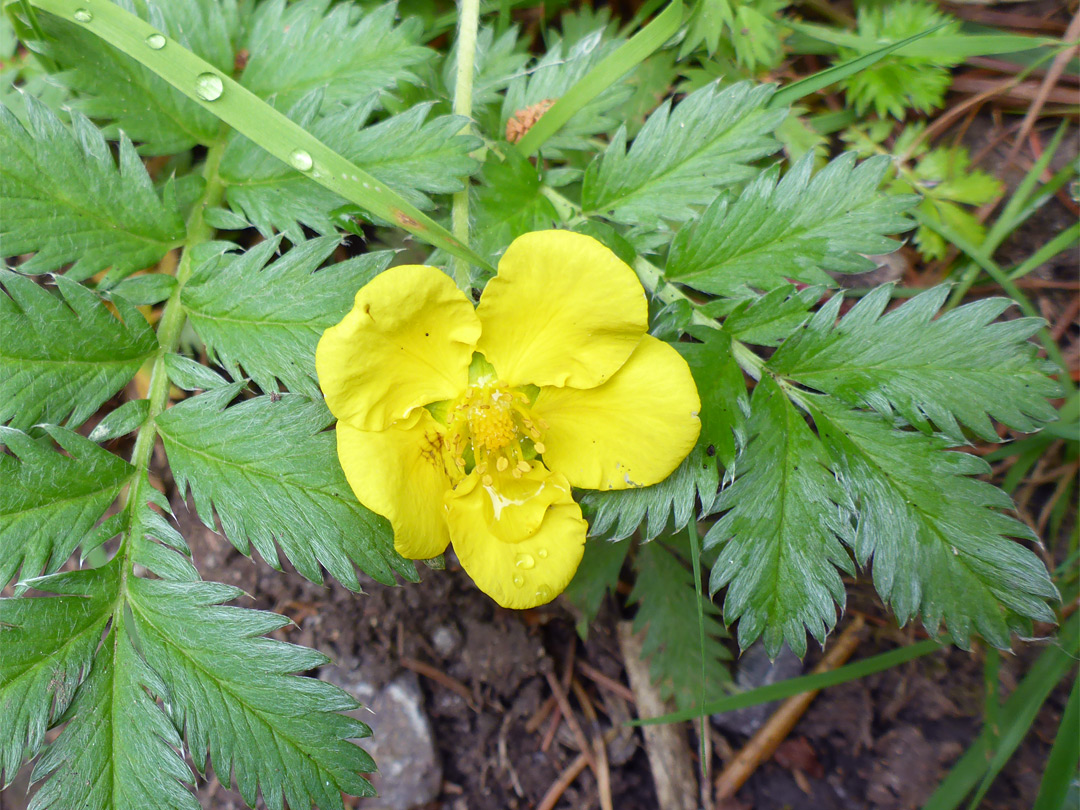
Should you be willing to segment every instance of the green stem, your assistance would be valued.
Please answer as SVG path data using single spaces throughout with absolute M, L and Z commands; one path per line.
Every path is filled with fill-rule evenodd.
M 192 248 L 213 238 L 214 228 L 205 222 L 205 209 L 218 204 L 223 197 L 224 185 L 217 172 L 225 145 L 223 138 L 209 149 L 203 171 L 206 183 L 203 193 L 194 206 L 188 218 L 182 256 L 176 270 L 177 285 L 167 301 L 157 329 L 158 349 L 154 357 L 148 394 L 149 408 L 147 419 L 139 429 L 131 459 L 136 473 L 125 500 L 123 508 L 130 509 L 145 501 L 145 489 L 149 484 L 147 475 L 157 434 L 156 419 L 166 407 L 170 387 L 165 368 L 165 356 L 177 350 L 186 315 L 180 300 L 181 291 L 193 272 Z M 129 534 L 124 541 L 121 596 L 131 567 L 131 560 L 136 538 Z
M 472 114 L 472 96 L 480 0 L 461 0 L 461 7 L 457 43 L 457 70 L 453 109 L 455 114 L 470 118 Z M 453 195 L 451 232 L 462 245 L 469 245 L 469 184 L 466 178 L 465 188 Z M 454 280 L 461 289 L 466 290 L 470 284 L 469 262 L 461 256 L 454 256 Z M 465 131 L 471 130 L 471 125 L 467 125 Z

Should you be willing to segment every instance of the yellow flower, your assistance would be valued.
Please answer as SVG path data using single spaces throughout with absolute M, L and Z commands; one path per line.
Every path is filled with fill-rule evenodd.
M 526 234 L 509 245 L 476 308 L 445 273 L 428 266 L 397 266 L 377 276 L 357 293 L 352 311 L 321 337 L 316 354 L 317 373 L 329 408 L 337 418 L 337 454 L 350 485 L 362 504 L 391 521 L 397 551 L 412 560 L 436 557 L 452 542 L 459 561 L 481 590 L 505 608 L 530 608 L 549 602 L 569 584 L 582 557 L 587 527 L 570 488 L 619 489 L 655 484 L 668 476 L 695 445 L 700 429 L 698 394 L 687 364 L 671 346 L 647 334 L 647 301 L 635 273 L 604 246 L 588 236 L 558 230 Z

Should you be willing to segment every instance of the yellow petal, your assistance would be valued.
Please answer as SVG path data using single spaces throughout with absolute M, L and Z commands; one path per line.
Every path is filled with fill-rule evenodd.
M 587 528 L 579 507 L 571 498 L 568 487 L 556 502 L 550 504 L 538 497 L 532 517 L 541 519 L 532 536 L 515 543 L 504 542 L 491 530 L 489 493 L 480 485 L 459 497 L 447 497 L 447 519 L 455 552 L 463 567 L 479 588 L 503 607 L 517 609 L 531 608 L 547 603 L 564 590 L 571 580 L 582 558 Z
M 528 233 L 513 241 L 499 262 L 498 275 L 488 283 L 476 311 L 484 327 L 477 347 L 497 370 L 501 379 L 512 387 L 527 384 L 592 388 L 612 376 L 630 355 L 647 328 L 647 304 L 643 289 L 635 273 L 606 247 L 591 237 L 567 231 L 554 230 Z
M 488 531 L 504 543 L 518 543 L 531 537 L 539 530 L 549 506 L 558 503 L 568 503 L 572 501 L 571 486 L 563 475 L 554 474 L 537 462 L 530 471 L 515 479 L 509 471 L 490 473 L 483 477 L 475 473 L 471 474 L 446 496 L 446 505 L 452 510 L 458 501 L 468 501 L 461 508 L 478 510 L 486 524 Z M 486 478 L 491 484 L 482 483 Z
M 451 486 L 440 455 L 436 450 L 443 429 L 425 410 L 420 409 L 406 420 L 381 431 L 361 431 L 344 422 L 339 422 L 336 429 L 339 460 L 350 486 L 360 502 L 370 510 L 387 518 L 394 529 L 395 548 L 402 556 L 412 559 L 429 559 L 443 552 L 450 541 L 442 498 Z
M 700 430 L 700 399 L 688 365 L 673 347 L 651 336 L 646 336 L 624 366 L 607 383 L 592 389 L 542 387 L 531 411 L 550 425 L 542 434 L 544 464 L 565 475 L 573 486 L 591 489 L 619 489 L 656 484 L 668 476 L 695 446 Z
M 481 327 L 472 305 L 449 277 L 436 268 L 413 265 L 392 268 L 382 273 L 358 291 L 353 308 L 340 323 L 325 331 L 316 350 L 316 370 L 329 408 L 336 417 L 360 430 L 379 430 L 411 413 L 417 407 L 455 397 L 467 386 L 468 370 Z

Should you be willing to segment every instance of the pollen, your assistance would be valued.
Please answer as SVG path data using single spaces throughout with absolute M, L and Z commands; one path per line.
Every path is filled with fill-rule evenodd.
M 446 445 L 451 449 L 446 471 L 455 479 L 474 471 L 485 481 L 493 478 L 492 473 L 508 473 L 517 478 L 531 469 L 530 459 L 544 450 L 540 429 L 543 422 L 530 413 L 528 397 L 523 392 L 512 389 L 501 382 L 489 380 L 470 387 L 451 408 Z

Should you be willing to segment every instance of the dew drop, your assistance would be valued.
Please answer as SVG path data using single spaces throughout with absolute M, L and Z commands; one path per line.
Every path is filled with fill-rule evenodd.
M 542 559 L 546 559 L 549 553 L 546 548 L 542 548 L 538 550 L 537 555 Z
M 196 94 L 205 101 L 214 101 L 221 97 L 223 90 L 223 83 L 220 77 L 214 73 L 206 72 L 197 77 L 195 83 Z
M 165 36 L 159 33 L 155 33 L 148 36 L 145 41 L 148 46 L 149 47 L 154 50 L 160 50 L 165 47 L 167 41 Z
M 312 169 L 313 165 L 313 160 L 311 156 L 307 151 L 300 149 L 296 149 L 289 155 L 289 161 L 293 167 L 300 171 L 308 171 Z
M 512 578 L 513 584 L 518 587 L 522 587 L 524 585 L 525 579 L 521 574 L 514 574 Z
M 516 556 L 515 562 L 515 566 L 520 569 L 527 570 L 532 569 L 535 565 L 535 561 L 531 554 L 521 553 Z
M 551 598 L 551 590 L 546 585 L 542 585 L 538 587 L 535 595 L 537 599 L 546 601 Z
M 73 13 L 74 20 L 81 23 L 90 23 L 93 19 L 93 14 L 88 9 L 80 8 Z

